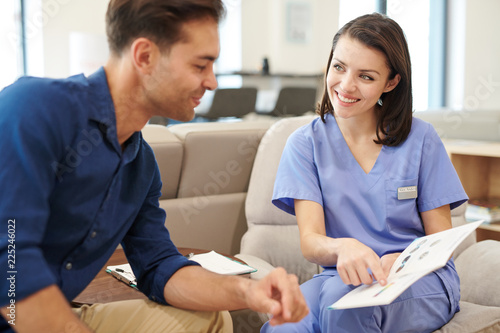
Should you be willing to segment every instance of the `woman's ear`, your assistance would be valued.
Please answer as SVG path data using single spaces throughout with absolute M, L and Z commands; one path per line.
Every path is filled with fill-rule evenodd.
M 391 91 L 397 86 L 400 81 L 401 77 L 400 74 L 396 74 L 394 78 L 388 81 L 388 82 L 385 89 L 384 88 L 384 93 L 390 92 Z

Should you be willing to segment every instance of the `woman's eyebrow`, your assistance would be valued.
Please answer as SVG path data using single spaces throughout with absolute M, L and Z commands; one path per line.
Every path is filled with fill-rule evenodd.
M 380 75 L 380 74 L 377 70 L 371 69 L 362 69 L 358 71 L 361 72 L 372 72 L 377 74 Z M 347 66 L 343 61 L 339 59 L 334 57 L 333 59 L 332 57 L 332 61 L 334 60 L 339 63 L 343 65 L 343 66 Z

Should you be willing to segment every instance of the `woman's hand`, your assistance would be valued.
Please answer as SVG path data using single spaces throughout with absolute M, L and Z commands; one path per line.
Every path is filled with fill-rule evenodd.
M 388 276 L 392 267 L 394 263 L 397 259 L 401 253 L 390 253 L 392 254 L 387 254 L 381 257 L 380 261 L 383 270 L 386 275 L 387 276 Z
M 385 285 L 386 283 L 387 274 L 383 268 L 381 259 L 378 256 L 372 249 L 355 239 L 351 238 L 341 238 L 336 240 L 341 242 L 338 248 L 337 270 L 342 280 L 346 284 L 350 284 L 357 286 L 362 283 L 368 285 L 372 283 L 375 278 L 381 285 Z

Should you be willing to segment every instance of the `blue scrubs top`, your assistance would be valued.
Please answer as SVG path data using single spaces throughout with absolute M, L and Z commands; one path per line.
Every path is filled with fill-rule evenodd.
M 333 116 L 329 113 L 324 124 L 319 117 L 295 131 L 289 138 L 283 152 L 275 183 L 273 202 L 279 208 L 294 215 L 294 199 L 310 200 L 321 204 L 324 209 L 326 229 L 326 235 L 333 238 L 348 237 L 354 238 L 371 248 L 380 256 L 388 253 L 401 252 L 417 237 L 424 236 L 425 232 L 419 213 L 449 204 L 452 209 L 464 203 L 468 198 L 464 190 L 439 136 L 431 125 L 414 117 L 410 134 L 404 142 L 395 147 L 383 146 L 377 160 L 370 172 L 366 174 L 352 154 Z M 416 186 L 416 197 L 406 199 L 398 198 L 398 190 L 414 193 Z

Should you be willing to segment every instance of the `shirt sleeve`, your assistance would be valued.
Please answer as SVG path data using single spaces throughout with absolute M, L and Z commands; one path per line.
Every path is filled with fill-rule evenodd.
M 449 204 L 451 209 L 456 208 L 468 200 L 468 198 L 464 190 L 460 180 L 442 142 L 434 128 L 429 123 L 429 127 L 424 139 L 421 165 L 419 173 L 419 192 L 417 202 L 419 211 L 422 212 L 430 210 Z
M 63 126 L 73 126 L 64 120 L 64 116 L 54 117 L 54 108 L 45 103 L 48 94 L 44 89 L 29 82 L 22 82 L 4 89 L 0 94 L 0 224 L 0 248 L 2 273 L 11 272 L 15 277 L 15 299 L 18 301 L 50 285 L 58 282 L 45 259 L 40 246 L 46 230 L 50 212 L 50 194 L 57 180 L 54 164 L 64 153 L 64 143 L 59 140 Z M 8 303 L 9 280 L 3 279 L 0 283 L 0 307 Z M 13 236 L 7 237 L 8 224 L 15 228 L 9 229 Z
M 288 139 L 282 154 L 276 177 L 272 201 L 274 205 L 290 214 L 295 215 L 294 202 L 295 199 L 308 200 L 316 202 L 323 205 L 323 201 L 317 168 L 314 159 L 314 146 L 312 138 L 306 134 L 307 125 L 295 131 Z
M 152 185 L 148 194 L 131 228 L 125 236 L 122 245 L 124 249 L 128 260 L 137 278 L 138 287 L 149 299 L 162 304 L 167 304 L 164 295 L 164 288 L 167 282 L 174 273 L 181 268 L 187 266 L 195 266 L 200 264 L 186 258 L 180 254 L 170 237 L 169 233 L 164 224 L 166 216 L 165 211 L 159 207 L 159 200 L 162 184 L 159 170 L 153 156 L 151 161 L 155 166 Z

